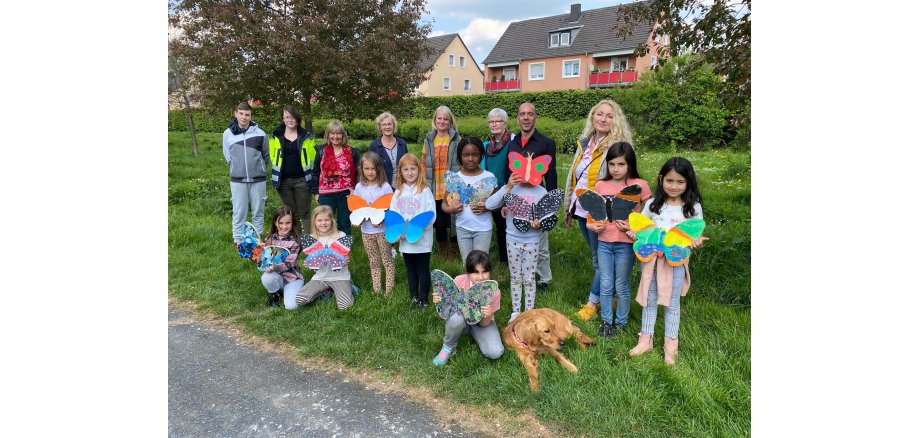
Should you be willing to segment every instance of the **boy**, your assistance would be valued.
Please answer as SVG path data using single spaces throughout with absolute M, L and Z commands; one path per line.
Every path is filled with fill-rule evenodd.
M 252 224 L 259 233 L 264 233 L 264 209 L 266 197 L 266 165 L 268 161 L 269 149 L 267 136 L 252 120 L 252 109 L 248 103 L 242 102 L 236 108 L 234 118 L 224 132 L 222 144 L 223 154 L 230 168 L 230 179 L 232 210 L 232 228 L 234 245 L 238 245 L 242 239 L 242 228 L 251 206 L 252 212 Z

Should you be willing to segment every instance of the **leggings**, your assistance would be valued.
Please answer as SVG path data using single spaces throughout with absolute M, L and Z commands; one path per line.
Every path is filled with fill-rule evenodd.
M 373 289 L 374 293 L 381 293 L 381 263 L 386 271 L 386 285 L 385 290 L 386 296 L 390 294 L 394 285 L 395 279 L 395 265 L 392 254 L 390 245 L 386 240 L 384 233 L 368 234 L 362 232 L 362 241 L 369 260 Z
M 673 268 L 673 280 L 671 290 L 670 305 L 665 306 L 664 322 L 665 336 L 667 338 L 677 339 L 678 337 L 680 318 L 680 303 L 681 291 L 684 279 L 684 266 L 679 266 Z M 653 334 L 657 317 L 657 305 L 658 292 L 656 274 L 658 273 L 653 271 L 652 278 L 648 290 L 647 299 L 647 303 L 642 312 L 642 334 Z
M 535 293 L 536 288 L 535 273 L 537 267 L 539 243 L 521 243 L 508 240 L 508 264 L 510 272 L 510 284 L 512 303 L 512 312 L 520 312 L 521 308 L 521 296 L 523 291 L 525 298 L 525 310 L 529 310 L 534 308 Z
M 424 304 L 428 304 L 431 287 L 430 252 L 424 253 L 402 253 L 406 265 L 410 296 L 413 300 Z

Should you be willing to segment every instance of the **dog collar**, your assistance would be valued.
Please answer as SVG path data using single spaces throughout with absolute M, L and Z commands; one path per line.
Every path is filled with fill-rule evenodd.
M 516 341 L 524 347 L 528 347 L 528 344 L 521 340 L 516 333 L 513 327 L 512 329 L 512 334 Z

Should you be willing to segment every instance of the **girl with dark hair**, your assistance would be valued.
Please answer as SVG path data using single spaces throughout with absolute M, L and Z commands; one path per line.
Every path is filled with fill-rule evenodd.
M 443 212 L 454 215 L 459 250 L 463 261 L 472 250 L 488 251 L 491 242 L 492 226 L 492 218 L 485 206 L 485 201 L 497 186 L 497 179 L 491 172 L 484 170 L 480 167 L 485 150 L 482 142 L 476 137 L 462 137 L 457 148 L 457 160 L 462 164 L 458 173 L 448 171 L 445 175 L 446 193 L 441 208 Z
M 285 261 L 266 269 L 263 273 L 261 279 L 263 285 L 269 293 L 268 302 L 268 307 L 278 307 L 282 300 L 282 294 L 285 308 L 289 310 L 296 309 L 297 305 L 295 301 L 296 295 L 304 284 L 304 278 L 297 264 L 297 259 L 300 252 L 300 233 L 294 223 L 295 219 L 294 211 L 286 205 L 282 205 L 275 210 L 273 214 L 271 229 L 264 242 L 266 246 L 278 246 L 283 247 L 289 251 L 289 256 Z
M 301 126 L 301 117 L 295 106 L 289 105 L 282 110 L 281 123 L 269 138 L 269 156 L 272 168 L 271 180 L 281 199 L 283 205 L 289 206 L 294 212 L 295 223 L 298 229 L 309 234 L 311 201 L 307 182 L 312 178 L 311 172 L 316 153 L 315 148 L 315 141 L 312 133 Z

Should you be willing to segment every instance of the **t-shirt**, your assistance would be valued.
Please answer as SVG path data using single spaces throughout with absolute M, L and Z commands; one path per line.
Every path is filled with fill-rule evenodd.
M 380 197 L 389 193 L 394 193 L 391 187 L 388 183 L 384 182 L 381 187 L 374 184 L 366 185 L 359 183 L 356 185 L 354 194 L 361 197 L 369 203 L 372 203 Z M 386 227 L 383 225 L 376 227 L 368 220 L 364 220 L 361 225 L 361 230 L 363 234 L 373 235 L 385 232 Z
M 492 217 L 487 211 L 478 215 L 473 212 L 469 205 L 464 205 L 463 209 L 456 217 L 456 226 L 471 231 L 491 231 L 492 227 Z M 462 171 L 457 173 L 464 184 L 475 186 L 479 181 L 488 178 L 496 177 L 489 171 L 482 171 L 481 175 L 471 176 L 465 176 Z
M 648 185 L 646 181 L 641 179 L 627 179 L 625 183 L 616 184 L 611 180 L 602 180 L 595 183 L 594 191 L 601 195 L 610 196 L 616 195 L 619 191 L 630 185 L 639 184 L 641 188 L 640 201 L 646 201 L 652 196 Z M 632 240 L 627 237 L 625 233 L 620 231 L 613 222 L 607 224 L 606 228 L 598 235 L 598 240 L 606 242 L 615 242 L 632 243 Z M 635 211 L 641 211 L 640 204 L 636 205 Z
M 655 198 L 650 198 L 646 203 L 641 213 L 654 221 L 657 227 L 664 229 L 665 231 L 669 230 L 675 225 L 683 222 L 691 218 L 684 217 L 681 205 L 672 206 L 665 203 L 661 208 L 660 213 L 656 214 L 650 210 L 650 206 Z M 693 218 L 703 219 L 702 206 L 698 203 L 694 203 L 694 214 Z
M 509 210 L 506 216 L 506 238 L 508 242 L 523 243 L 539 243 L 542 231 L 541 229 L 529 228 L 527 232 L 522 233 L 514 226 L 512 213 Z M 521 184 L 517 184 L 509 192 L 522 197 L 527 201 L 532 204 L 539 201 L 548 192 L 543 186 L 537 185 L 526 187 Z M 504 185 L 486 200 L 486 207 L 490 210 L 500 209 L 504 204 L 503 197 L 508 192 L 507 185 Z
M 454 278 L 454 281 L 457 287 L 464 291 L 469 289 L 473 284 L 470 279 L 468 274 L 463 274 Z M 500 308 L 500 302 L 501 294 L 500 289 L 496 289 L 491 298 L 490 306 L 493 314 L 497 313 Z
M 446 188 L 444 180 L 444 174 L 449 168 L 449 160 L 448 156 L 450 137 L 446 136 L 440 137 L 436 136 L 434 140 L 433 147 L 434 158 L 433 163 L 433 172 L 435 189 L 434 194 L 435 200 L 442 200 L 446 192 Z

